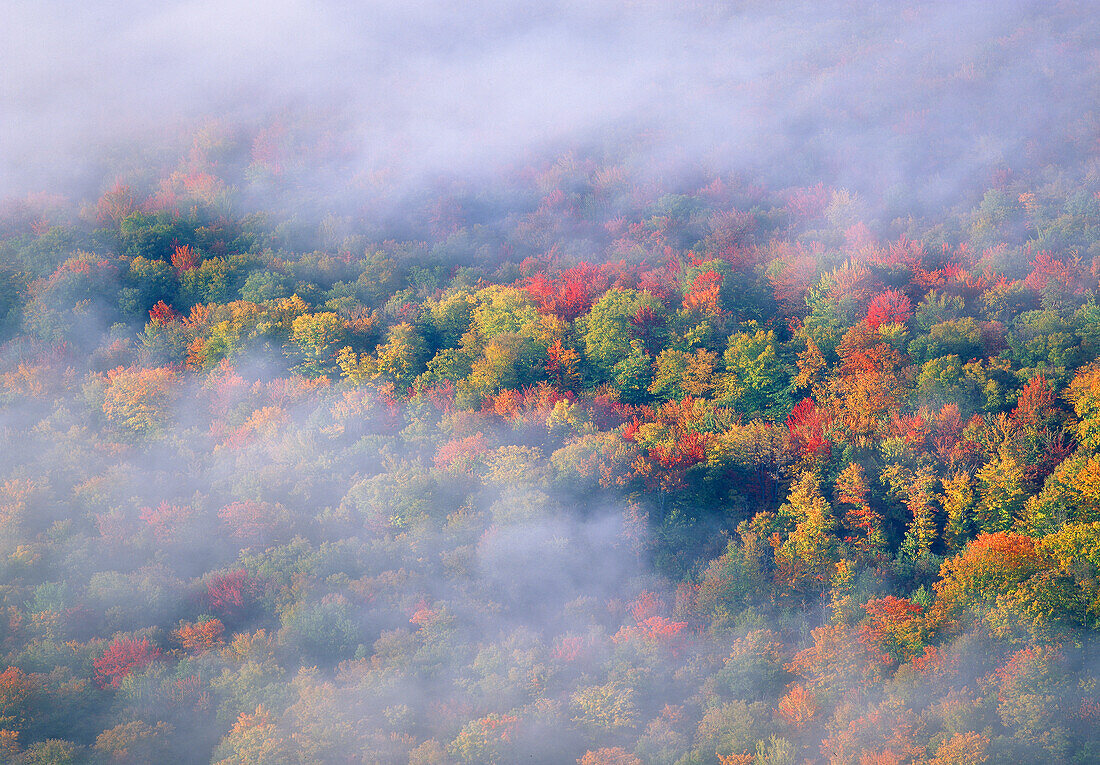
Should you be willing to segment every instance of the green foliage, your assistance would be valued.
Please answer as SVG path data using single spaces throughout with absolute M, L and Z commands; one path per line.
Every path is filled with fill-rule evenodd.
M 729 401 L 730 405 L 748 418 L 761 417 L 771 421 L 779 421 L 785 419 L 793 405 L 790 395 L 788 377 L 790 366 L 780 359 L 776 336 L 773 331 L 757 330 L 751 333 L 742 332 L 731 335 L 723 357 L 726 373 L 718 384 L 723 398 Z
M 629 289 L 614 288 L 608 291 L 593 305 L 589 313 L 578 322 L 584 345 L 585 355 L 599 379 L 609 379 L 613 374 L 614 365 L 630 354 L 632 337 L 630 320 L 641 309 L 647 307 L 658 312 L 663 308 L 656 299 L 647 293 Z

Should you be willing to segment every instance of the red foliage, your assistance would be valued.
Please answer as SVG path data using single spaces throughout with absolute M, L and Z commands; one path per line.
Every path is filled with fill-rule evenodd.
M 183 320 L 182 316 L 162 300 L 159 300 L 149 312 L 149 320 L 155 325 L 162 325 Z
M 1056 260 L 1050 251 L 1041 251 L 1032 262 L 1032 271 L 1024 280 L 1024 286 L 1036 292 L 1041 292 L 1049 285 L 1053 283 L 1070 293 L 1078 293 L 1082 291 L 1081 281 L 1083 273 L 1079 257 L 1074 256 L 1070 261 Z
M 825 435 L 826 419 L 811 398 L 806 398 L 793 408 L 786 421 L 792 445 L 797 450 L 805 457 L 827 459 L 831 451 L 831 443 Z
M 667 487 L 677 485 L 683 478 L 685 471 L 706 460 L 706 446 L 710 434 L 688 431 L 680 434 L 671 446 L 654 446 L 649 451 L 649 458 L 665 473 L 661 478 L 661 484 Z
M 653 616 L 639 622 L 637 626 L 640 635 L 644 638 L 664 643 L 677 640 L 686 626 L 687 622 L 673 621 L 663 616 Z
M 522 286 L 529 294 L 541 312 L 556 315 L 565 320 L 571 321 L 588 311 L 596 297 L 606 291 L 609 285 L 609 278 L 604 269 L 585 262 L 551 276 L 539 273 L 528 278 Z
M 560 638 L 551 653 L 551 657 L 556 660 L 568 662 L 574 661 L 581 656 L 586 646 L 585 640 L 581 637 L 575 636 L 568 636 Z
M 789 190 L 786 195 L 786 207 L 793 216 L 805 219 L 811 219 L 819 217 L 831 201 L 833 194 L 832 190 L 820 183 L 812 187 L 800 187 Z
M 1041 373 L 1031 378 L 1019 394 L 1016 407 L 1011 412 L 1012 419 L 1018 423 L 1037 427 L 1045 423 L 1055 414 L 1056 404 L 1056 398 L 1047 380 Z
M 658 595 L 647 590 L 638 595 L 630 604 L 630 610 L 632 616 L 636 622 L 641 622 L 653 616 L 656 616 L 663 607 L 663 603 Z
M 891 412 L 890 433 L 896 437 L 903 439 L 910 448 L 922 447 L 926 442 L 930 434 L 930 426 L 921 414 L 904 415 L 899 413 L 895 410 Z
M 585 407 L 594 425 L 601 430 L 609 430 L 617 427 L 633 417 L 633 406 L 617 401 L 607 394 L 599 393 L 594 396 L 587 402 Z
M 443 444 L 437 451 L 434 462 L 437 467 L 449 469 L 459 467 L 467 467 L 471 466 L 490 451 L 486 438 L 481 431 L 465 438 L 451 440 Z
M 218 511 L 218 516 L 227 527 L 233 537 L 252 543 L 264 541 L 281 530 L 285 524 L 285 510 L 280 507 L 252 501 L 244 501 L 229 504 Z
M 686 622 L 674 621 L 662 616 L 653 616 L 639 622 L 634 626 L 624 626 L 612 638 L 614 643 L 622 643 L 634 640 L 643 640 L 665 648 L 676 654 L 683 648 L 685 636 L 683 632 L 687 625 Z
M 258 584 L 244 568 L 235 571 L 213 575 L 207 581 L 203 599 L 206 605 L 212 612 L 227 618 L 240 616 L 248 610 L 259 590 Z
M 141 509 L 139 517 L 148 524 L 158 544 L 169 544 L 180 539 L 186 539 L 189 531 L 193 531 L 197 520 L 197 511 L 189 505 L 174 505 L 164 501 L 155 508 L 147 507 Z
M 912 306 L 908 297 L 899 291 L 890 289 L 878 294 L 872 299 L 869 305 L 866 320 L 869 326 L 876 329 L 883 324 L 894 323 L 905 324 L 912 316 Z
M 161 651 L 150 642 L 148 638 L 117 638 L 100 657 L 94 660 L 95 680 L 99 687 L 117 688 L 122 680 L 128 675 L 145 667 L 161 658 Z

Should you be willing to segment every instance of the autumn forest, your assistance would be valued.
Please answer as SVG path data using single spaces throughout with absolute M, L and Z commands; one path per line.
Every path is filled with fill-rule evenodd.
M 669 149 L 669 133 L 612 126 L 596 140 L 552 141 L 487 167 L 410 181 L 398 171 L 348 170 L 348 126 L 287 110 L 248 122 L 206 114 L 104 156 L 82 182 L 6 192 L 0 219 L 0 761 L 16 763 L 294 763 L 693 765 L 1100 763 L 1100 104 L 1095 96 L 1076 114 L 1016 145 L 977 116 L 946 143 L 937 109 L 890 108 L 889 144 L 905 154 L 911 185 L 878 175 L 847 143 L 833 155 L 808 131 L 787 162 L 720 162 L 720 153 Z M 1085 3 L 1045 3 L 1062 14 L 1013 16 L 1014 29 L 964 49 L 965 66 L 920 80 L 952 111 L 1051 38 L 1060 51 L 1087 51 L 1100 35 Z M 958 165 L 970 138 L 986 147 L 961 178 L 946 180 Z M 1093 56 L 1072 60 L 1074 83 L 1100 80 Z M 849 54 L 865 62 L 882 51 L 848 39 Z M 808 76 L 796 64 L 765 86 Z

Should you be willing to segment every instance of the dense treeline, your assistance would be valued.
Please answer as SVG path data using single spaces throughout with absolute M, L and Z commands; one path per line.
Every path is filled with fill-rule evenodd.
M 822 186 L 765 190 L 737 177 L 635 175 L 626 161 L 572 153 L 499 179 L 491 194 L 451 186 L 409 202 L 406 217 L 237 212 L 290 173 L 270 132 L 252 143 L 209 127 L 171 171 L 134 173 L 86 203 L 37 196 L 7 204 L 0 219 L 1 431 L 0 747 L 13 762 L 317 762 L 848 763 L 1094 762 L 1100 755 L 1096 641 L 1100 607 L 1100 175 L 998 173 L 971 206 L 928 219 L 875 217 L 855 194 Z

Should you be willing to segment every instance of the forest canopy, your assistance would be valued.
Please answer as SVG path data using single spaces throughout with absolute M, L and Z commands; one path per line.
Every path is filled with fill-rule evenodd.
M 0 759 L 17 763 L 575 763 L 583 765 L 778 765 L 782 763 L 1085 763 L 1100 760 L 1100 145 L 1095 89 L 1070 120 L 1043 99 L 1043 120 L 997 133 L 977 106 L 945 145 L 933 106 L 882 113 L 863 157 L 835 127 L 858 124 L 891 84 L 916 76 L 922 94 L 990 107 L 1010 60 L 1076 68 L 1057 105 L 1097 83 L 1096 24 L 1086 4 L 1061 3 L 1046 16 L 1022 4 L 949 55 L 950 71 L 910 70 L 878 37 L 844 36 L 845 24 L 893 33 L 895 21 L 855 4 L 807 25 L 843 37 L 851 61 L 877 61 L 870 100 L 842 100 L 771 170 L 715 153 L 676 154 L 661 134 L 614 125 L 596 140 L 548 140 L 505 162 L 431 177 L 347 160 L 362 135 L 303 113 L 182 120 L 164 140 L 103 157 L 81 185 L 7 195 L 0 208 Z M 741 17 L 777 34 L 774 17 L 746 7 L 691 7 L 721 30 Z M 925 168 L 851 169 L 923 145 Z M 937 40 L 944 18 L 919 2 L 900 12 Z M 766 96 L 800 71 L 801 59 L 754 80 Z M 831 94 L 845 62 L 799 75 Z M 771 159 L 799 134 L 786 122 Z M 897 45 L 924 40 L 906 25 Z

